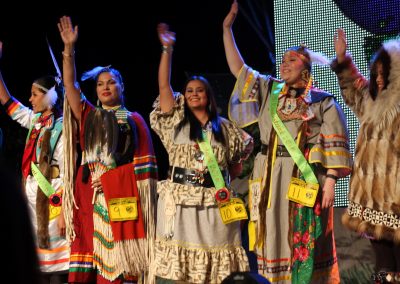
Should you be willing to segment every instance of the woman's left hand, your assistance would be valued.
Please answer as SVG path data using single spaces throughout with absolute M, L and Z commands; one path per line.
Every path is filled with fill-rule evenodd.
M 335 180 L 330 178 L 326 178 L 325 181 L 322 191 L 322 209 L 324 209 L 332 207 L 334 203 L 335 193 L 335 186 L 336 182 Z
M 103 190 L 102 186 L 101 181 L 100 179 L 95 179 L 97 180 L 92 180 L 92 187 L 95 191 L 100 192 L 104 191 Z

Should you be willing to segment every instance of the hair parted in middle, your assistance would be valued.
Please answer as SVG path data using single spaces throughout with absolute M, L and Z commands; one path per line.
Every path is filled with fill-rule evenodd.
M 203 84 L 207 98 L 207 105 L 206 110 L 208 114 L 209 120 L 212 125 L 212 131 L 215 136 L 215 138 L 219 143 L 225 144 L 226 140 L 223 134 L 222 124 L 217 108 L 217 104 L 215 98 L 214 92 L 209 82 L 204 76 L 195 75 L 188 78 L 183 87 L 183 94 L 185 93 L 188 85 L 191 81 L 199 81 Z M 178 126 L 179 131 L 186 123 L 190 123 L 190 138 L 192 141 L 203 140 L 202 131 L 202 127 L 200 123 L 185 103 L 184 106 L 184 112 L 185 116 Z
M 124 86 L 123 79 L 121 73 L 116 69 L 111 67 L 111 65 L 107 65 L 109 66 L 97 66 L 92 69 L 87 71 L 83 73 L 81 77 L 81 81 L 84 81 L 89 79 L 94 81 L 97 82 L 100 75 L 100 74 L 105 73 L 110 73 L 114 75 L 117 79 L 118 83 L 122 86 Z M 123 90 L 122 89 L 121 96 L 121 104 L 123 107 L 125 103 L 124 98 Z

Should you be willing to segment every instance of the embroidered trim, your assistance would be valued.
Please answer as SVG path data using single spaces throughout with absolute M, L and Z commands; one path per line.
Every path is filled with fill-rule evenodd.
M 339 138 L 341 138 L 347 141 L 348 139 L 348 137 L 343 135 L 337 134 L 335 134 L 325 135 L 321 133 L 321 135 L 320 133 L 321 139 Z
M 345 151 L 324 151 L 324 150 L 320 148 L 314 147 L 315 148 L 311 149 L 310 154 L 314 152 L 320 152 L 322 155 L 327 156 L 343 156 L 350 159 L 351 155 L 349 152 Z
M 323 147 L 324 149 L 338 147 L 344 148 L 349 150 L 350 148 L 348 143 L 347 142 L 335 141 L 331 142 L 327 142 L 321 141 L 320 143 Z
M 248 77 L 247 76 L 246 81 L 243 88 L 241 95 L 241 102 L 244 99 L 245 95 L 246 92 L 248 88 L 251 81 L 253 80 L 254 76 L 254 72 L 250 73 Z
M 257 92 L 258 92 L 260 82 L 259 84 L 259 78 L 257 78 L 255 83 L 254 84 L 252 89 L 249 95 L 249 98 L 250 100 L 254 100 L 254 98 Z
M 370 208 L 364 207 L 360 204 L 355 203 L 349 200 L 349 205 L 347 210 L 349 215 L 352 217 L 357 217 L 361 219 L 369 222 L 374 225 L 384 225 L 390 228 L 396 229 L 400 228 L 400 217 L 395 214 L 392 214 L 380 211 L 375 210 Z

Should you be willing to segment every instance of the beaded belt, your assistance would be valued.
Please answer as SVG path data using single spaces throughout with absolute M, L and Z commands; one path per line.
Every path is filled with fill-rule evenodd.
M 288 151 L 285 146 L 281 145 L 277 145 L 276 156 L 279 157 L 291 157 Z M 261 147 L 261 153 L 265 155 L 267 155 L 268 151 L 268 145 L 262 144 Z
M 169 166 L 169 176 L 173 182 L 187 185 L 207 187 L 208 188 L 215 187 L 213 182 L 210 174 L 207 170 L 205 173 L 198 170 Z M 228 183 L 229 179 L 229 174 L 227 170 L 222 170 L 222 174 L 226 183 Z
M 380 272 L 372 274 L 370 279 L 374 281 L 374 283 L 399 283 L 400 281 L 400 273 L 398 272 L 392 272 L 380 271 Z

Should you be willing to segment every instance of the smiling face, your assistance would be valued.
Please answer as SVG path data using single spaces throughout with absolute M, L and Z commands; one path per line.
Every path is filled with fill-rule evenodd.
M 307 69 L 302 59 L 301 60 L 301 55 L 293 51 L 289 51 L 284 54 L 280 68 L 280 75 L 283 80 L 290 86 L 297 87 L 304 87 L 304 80 L 302 80 L 302 71 Z
M 118 79 L 116 75 L 111 72 L 102 72 L 98 77 L 96 86 L 96 90 L 98 98 L 103 105 L 110 107 L 116 106 L 122 103 L 121 99 L 123 90 L 123 85 Z
M 46 111 L 48 106 L 46 105 L 45 94 L 43 90 L 34 85 L 32 85 L 31 91 L 31 95 L 29 99 L 30 104 L 31 102 L 33 112 L 36 113 L 42 113 Z
M 184 95 L 185 97 L 188 108 L 192 110 L 206 110 L 206 109 L 208 105 L 208 98 L 205 85 L 201 81 L 197 80 L 192 80 L 187 84 Z

